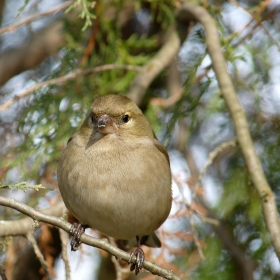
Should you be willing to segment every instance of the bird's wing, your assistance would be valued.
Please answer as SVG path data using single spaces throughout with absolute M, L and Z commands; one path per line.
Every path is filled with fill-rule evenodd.
M 72 140 L 73 138 L 73 136 L 69 138 L 67 142 L 67 146 Z
M 154 132 L 153 133 L 154 137 L 153 142 L 157 149 L 162 153 L 163 153 L 167 160 L 170 166 L 170 164 L 169 156 L 166 149 L 163 145 L 157 138 Z

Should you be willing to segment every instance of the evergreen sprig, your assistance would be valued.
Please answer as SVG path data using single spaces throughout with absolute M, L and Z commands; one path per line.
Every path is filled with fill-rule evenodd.
M 79 16 L 80 18 L 85 20 L 84 27 L 83 25 L 82 31 L 84 31 L 90 26 L 92 26 L 92 20 L 96 18 L 96 17 L 90 10 L 94 8 L 96 3 L 95 1 L 81 0 L 76 0 L 73 4 L 69 6 L 69 8 L 64 12 L 67 13 L 71 11 L 79 5 L 81 5 L 82 9 L 82 10 L 79 14 Z
M 25 193 L 29 187 L 30 190 L 31 189 L 35 189 L 33 190 L 39 191 L 41 189 L 45 189 L 43 190 L 47 189 L 46 187 L 41 184 L 37 185 L 28 185 L 27 182 L 21 182 L 11 185 L 0 185 L 0 189 L 5 189 L 3 188 L 10 189 L 20 189 L 24 191 Z

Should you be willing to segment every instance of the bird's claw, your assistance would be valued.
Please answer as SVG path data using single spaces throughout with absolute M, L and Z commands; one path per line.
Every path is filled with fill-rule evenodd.
M 143 263 L 145 258 L 145 255 L 141 247 L 138 247 L 135 251 L 131 252 L 128 262 L 130 264 L 131 262 L 130 271 L 133 271 L 135 268 L 135 275 L 137 275 L 140 271 L 142 268 Z M 132 263 L 132 258 L 134 257 L 135 255 L 136 259 L 135 263 Z
M 70 246 L 71 244 L 71 251 L 77 251 L 81 243 L 80 240 L 82 234 L 84 233 L 86 226 L 83 225 L 79 223 L 73 223 L 73 225 L 71 227 L 69 234 L 71 237 Z

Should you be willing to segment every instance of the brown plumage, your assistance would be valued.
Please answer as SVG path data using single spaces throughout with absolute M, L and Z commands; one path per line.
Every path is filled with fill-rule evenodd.
M 156 138 L 146 118 L 138 107 L 129 98 L 119 95 L 106 95 L 96 99 L 91 106 L 91 111 L 83 123 L 79 131 L 72 136 L 61 156 L 58 166 L 58 184 L 64 201 L 67 207 L 82 224 L 87 225 L 109 236 L 127 240 L 133 237 L 150 235 L 165 221 L 170 212 L 172 199 L 171 188 L 171 175 L 168 155 L 165 148 Z

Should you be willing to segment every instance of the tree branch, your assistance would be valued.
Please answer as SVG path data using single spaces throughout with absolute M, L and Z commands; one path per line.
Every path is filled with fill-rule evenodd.
M 21 219 L 10 221 L 4 221 L 0 220 L 0 237 L 8 236 L 12 236 L 25 235 L 32 229 L 33 221 L 29 217 Z M 43 213 L 47 215 L 58 216 L 63 216 L 63 215 L 67 210 L 62 200 L 61 200 L 52 206 L 47 209 L 40 211 Z
M 47 11 L 35 14 L 31 16 L 18 21 L 15 23 L 9 25 L 2 28 L 0 28 L 0 35 L 4 34 L 4 33 L 13 31 L 20 27 L 20 26 L 31 23 L 31 22 L 43 17 L 51 15 L 57 12 L 65 9 L 73 3 L 73 1 L 67 1 L 62 4 L 56 6 L 52 8 Z
M 67 233 L 61 229 L 59 229 L 60 238 L 61 240 L 62 249 L 61 258 L 63 259 L 65 266 L 64 264 L 65 269 L 65 273 L 66 279 L 70 279 L 70 276 L 71 272 L 69 260 L 67 252 L 67 247 L 69 243 L 69 237 Z
M 226 63 L 221 48 L 218 30 L 215 21 L 207 11 L 202 7 L 189 3 L 185 3 L 179 10 L 178 19 L 183 22 L 189 19 L 187 14 L 192 14 L 204 27 L 206 34 L 206 43 L 209 54 L 211 58 L 214 70 L 221 90 L 234 123 L 238 142 L 239 144 L 254 185 L 258 192 L 261 199 L 264 215 L 268 230 L 271 236 L 273 246 L 279 259 L 280 259 L 280 226 L 277 207 L 274 194 L 271 189 L 267 181 L 259 159 L 258 157 L 250 134 L 246 116 L 238 99 L 232 82 L 229 74 L 227 70 Z
M 129 90 L 127 96 L 130 98 L 138 105 L 140 104 L 147 89 L 152 82 L 171 62 L 174 57 L 178 52 L 180 47 L 180 40 L 178 36 L 176 31 L 172 31 L 168 36 L 166 41 L 156 55 L 144 66 L 143 66 L 141 71 L 137 74 L 132 82 Z
M 45 273 L 45 277 L 47 280 L 51 280 L 50 271 L 49 273 L 49 268 L 46 261 L 45 260 L 43 255 L 39 248 L 37 243 L 34 237 L 34 231 L 32 230 L 28 232 L 26 236 L 32 247 L 35 253 L 38 260 L 39 260 L 42 267 Z
M 53 225 L 64 230 L 69 233 L 71 226 L 71 224 L 67 222 L 60 218 L 44 214 L 41 212 L 37 211 L 30 207 L 13 199 L 7 198 L 0 196 L 0 205 L 6 206 L 14 209 L 32 218 L 36 222 L 45 222 Z M 107 239 L 100 239 L 96 238 L 83 234 L 80 241 L 86 244 L 92 246 L 102 249 L 115 256 L 120 260 L 128 261 L 129 257 L 129 253 L 123 251 L 113 246 L 109 243 Z M 143 267 L 148 270 L 153 274 L 160 276 L 166 279 L 179 280 L 181 279 L 171 271 L 163 268 L 149 261 L 145 260 L 143 264 Z
M 15 96 L 0 106 L 0 111 L 8 109 L 9 107 L 17 101 L 25 97 L 26 97 L 33 92 L 45 86 L 47 86 L 60 83 L 77 78 L 79 76 L 86 75 L 97 72 L 110 70 L 115 69 L 120 69 L 138 71 L 142 68 L 141 67 L 128 65 L 119 65 L 109 64 L 107 65 L 97 66 L 97 67 L 86 69 L 78 69 L 73 72 L 60 77 L 45 81 L 37 84 L 29 88 L 18 95 Z

